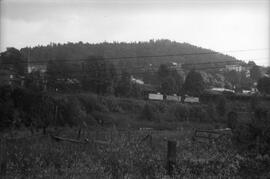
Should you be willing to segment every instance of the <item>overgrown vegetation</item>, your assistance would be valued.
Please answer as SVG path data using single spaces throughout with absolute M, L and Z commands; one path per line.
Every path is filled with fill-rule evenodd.
M 1 130 L 7 129 L 24 133 L 24 127 L 33 132 L 40 127 L 44 133 L 53 132 L 55 127 L 64 131 L 57 134 L 71 139 L 83 137 L 82 142 L 89 141 L 85 144 L 76 144 L 54 141 L 47 135 L 42 136 L 11 140 L 1 137 L 1 169 L 2 175 L 13 177 L 42 178 L 51 176 L 62 177 L 123 178 L 128 176 L 136 178 L 163 178 L 166 174 L 166 145 L 163 138 L 178 141 L 178 150 L 177 162 L 174 175 L 177 178 L 207 177 L 211 176 L 228 178 L 233 177 L 255 177 L 260 176 L 266 178 L 270 176 L 268 168 L 270 164 L 269 152 L 270 138 L 269 109 L 262 108 L 265 104 L 255 98 L 249 104 L 232 101 L 222 98 L 217 99 L 218 103 L 198 104 L 192 104 L 172 102 L 147 101 L 130 98 L 122 98 L 111 96 L 102 96 L 90 93 L 67 94 L 45 93 L 16 88 L 1 88 L 0 115 Z M 233 135 L 232 143 L 223 141 L 216 143 L 194 143 L 191 139 L 193 128 L 199 128 L 212 129 L 226 126 L 226 117 L 228 127 L 232 128 Z M 249 121 L 236 112 L 240 109 L 251 110 Z M 107 145 L 94 145 L 93 140 L 108 141 Z M 138 131 L 139 127 L 147 127 L 155 129 L 148 132 Z M 100 130 L 105 131 L 101 138 L 98 134 Z M 78 129 L 85 131 L 78 137 Z M 125 134 L 117 129 L 126 129 Z M 162 129 L 163 131 L 154 132 Z M 13 137 L 9 134 L 8 138 Z
M 33 132 L 33 128 L 42 128 L 46 134 L 46 129 L 50 126 L 79 126 L 84 124 L 82 123 L 94 123 L 93 118 L 100 124 L 106 120 L 104 116 L 117 115 L 119 114 L 124 115 L 128 118 L 134 116 L 136 121 L 129 121 L 132 122 L 139 122 L 144 123 L 144 121 L 160 122 L 179 121 L 206 121 L 210 122 L 213 118 L 209 117 L 215 115 L 206 105 L 199 105 L 161 102 L 147 101 L 129 98 L 118 98 L 111 96 L 101 96 L 90 93 L 68 94 L 58 95 L 60 94 L 51 94 L 39 92 L 18 88 L 13 89 L 8 87 L 3 87 L 1 90 L 1 107 L 0 111 L 2 115 L 0 117 L 2 129 L 15 127 L 20 128 L 25 127 L 29 129 Z M 108 122 L 108 124 L 113 125 L 113 122 Z
M 84 137 L 90 139 L 88 143 L 83 144 L 79 144 L 61 141 L 54 141 L 49 136 L 28 138 L 15 140 L 1 140 L 1 171 L 2 176 L 35 178 L 54 177 L 58 178 L 62 177 L 66 178 L 70 177 L 95 178 L 124 178 L 128 177 L 135 178 L 162 178 L 167 175 L 166 166 L 166 142 L 163 137 L 178 141 L 177 150 L 177 160 L 173 175 L 177 178 L 218 177 L 228 178 L 237 177 L 243 178 L 250 177 L 261 177 L 266 178 L 270 176 L 269 170 L 270 160 L 269 155 L 262 155 L 252 156 L 247 153 L 239 153 L 231 146 L 221 146 L 217 147 L 215 143 L 198 143 L 191 140 L 192 129 L 196 123 L 182 123 L 182 129 L 177 131 L 152 131 L 151 133 L 144 131 L 120 131 L 113 129 L 106 131 L 88 131 Z M 75 132 L 67 130 L 61 134 L 74 139 Z M 108 144 L 101 144 L 90 142 L 95 139 L 108 141 Z M 226 147 L 223 151 L 218 149 Z M 215 127 L 207 125 L 207 128 Z M 152 138 L 147 137 L 150 134 Z

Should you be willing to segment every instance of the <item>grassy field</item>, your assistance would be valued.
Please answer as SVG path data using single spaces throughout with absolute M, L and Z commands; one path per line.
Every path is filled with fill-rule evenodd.
M 18 128 L 6 128 L 0 134 L 0 166 L 1 178 L 168 178 L 167 171 L 167 143 L 169 139 L 177 142 L 177 155 L 173 178 L 207 178 L 211 177 L 228 178 L 270 178 L 270 157 L 266 155 L 261 155 L 243 152 L 227 138 L 223 140 L 204 142 L 194 141 L 192 137 L 195 129 L 215 129 L 227 127 L 226 122 L 228 112 L 234 110 L 245 109 L 239 119 L 244 120 L 251 119 L 250 113 L 244 113 L 250 109 L 250 104 L 246 102 L 227 101 L 224 106 L 213 103 L 193 104 L 149 101 L 127 98 L 118 98 L 110 96 L 97 96 L 93 94 L 79 94 L 75 95 L 60 95 L 54 96 L 46 103 L 49 108 L 51 99 L 57 107 L 57 113 L 53 110 L 41 113 L 34 111 L 29 116 L 36 128 L 42 129 L 42 124 L 48 123 L 46 136 L 40 133 L 31 134 L 29 126 L 20 124 Z M 29 108 L 35 108 L 35 103 L 30 103 Z M 11 116 L 19 109 L 15 108 L 11 112 Z M 78 131 L 82 129 L 80 137 L 78 139 Z M 62 138 L 52 138 L 50 134 L 57 136 Z M 43 109 L 44 104 L 37 106 Z M 51 113 L 54 117 L 44 114 Z M 25 110 L 22 114 L 30 111 Z M 102 120 L 102 125 L 98 122 Z
M 261 156 L 261 158 L 251 159 L 247 156 L 238 154 L 232 145 L 228 146 L 223 143 L 207 142 L 201 143 L 192 140 L 194 128 L 203 128 L 207 129 L 217 127 L 211 124 L 206 124 L 186 122 L 177 123 L 177 130 L 122 130 L 115 128 L 101 128 L 98 130 L 87 130 L 83 131 L 78 143 L 66 141 L 58 141 L 52 138 L 48 135 L 40 135 L 29 137 L 22 137 L 27 133 L 20 132 L 20 138 L 13 140 L 1 140 L 1 170 L 3 178 L 164 178 L 168 177 L 166 173 L 166 163 L 167 141 L 172 140 L 177 141 L 177 162 L 175 168 L 175 173 L 173 177 L 177 178 L 220 177 L 228 178 L 233 177 L 245 178 L 259 175 L 265 177 L 270 176 L 269 170 L 265 169 L 270 163 L 269 156 Z M 63 128 L 57 135 L 64 138 L 77 140 L 77 130 L 70 128 Z M 261 167 L 258 171 L 256 167 Z M 252 165 L 255 167 L 252 171 Z

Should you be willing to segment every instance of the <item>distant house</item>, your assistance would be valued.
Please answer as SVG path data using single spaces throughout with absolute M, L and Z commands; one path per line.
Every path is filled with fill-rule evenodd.
M 248 79 L 250 76 L 250 67 L 248 66 L 244 66 L 236 64 L 234 65 L 227 65 L 225 66 L 225 70 L 229 71 L 244 72 L 245 72 L 245 75 Z
M 182 68 L 182 64 L 181 63 L 173 62 L 171 64 L 171 68 L 175 68 L 179 69 Z
M 0 69 L 0 85 L 2 86 L 7 85 L 11 85 L 13 84 L 15 75 L 13 71 L 12 70 L 4 69 Z
M 131 82 L 132 82 L 143 85 L 144 83 L 144 81 L 139 79 L 137 79 L 132 76 L 131 77 Z
M 25 77 L 17 74 L 14 70 L 10 68 L 11 69 L 2 69 L 4 68 L 0 69 L 0 86 L 6 86 L 4 85 L 15 86 L 24 86 Z
M 148 99 L 151 100 L 159 100 L 160 101 L 161 100 L 162 102 L 163 98 L 163 95 L 159 93 L 155 94 L 153 93 L 149 93 L 148 95 Z
M 221 92 L 228 92 L 235 93 L 235 91 L 230 89 L 223 88 L 219 88 L 213 87 L 215 88 L 211 88 L 210 91 Z
M 29 74 L 34 72 L 38 72 L 38 75 L 34 81 L 35 85 L 39 87 L 41 89 L 46 90 L 47 88 L 47 81 L 45 77 L 45 73 L 47 72 L 47 65 L 45 64 L 38 64 L 28 63 L 27 68 L 28 75 Z
M 184 102 L 189 103 L 199 103 L 200 101 L 199 102 L 199 97 L 195 97 L 189 96 L 186 95 L 184 101 Z
M 249 69 L 247 70 L 246 70 L 245 74 L 247 78 L 250 78 L 251 74 Z
M 225 69 L 229 71 L 234 71 L 232 70 L 239 72 L 244 71 L 244 67 L 240 65 L 234 64 L 236 65 L 227 65 L 226 64 Z
M 177 96 L 176 94 L 172 95 L 166 95 L 166 100 L 169 101 L 174 101 L 181 102 L 181 96 Z
M 41 73 L 45 73 L 47 70 L 47 65 L 43 64 L 28 64 L 27 71 L 29 73 L 36 71 L 40 71 Z

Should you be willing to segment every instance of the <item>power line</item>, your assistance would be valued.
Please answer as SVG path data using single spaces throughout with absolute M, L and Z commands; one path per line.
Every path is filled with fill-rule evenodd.
M 236 52 L 243 52 L 252 51 L 265 50 L 270 48 L 266 48 L 262 49 L 254 49 L 238 50 L 234 50 L 219 52 L 210 51 L 212 52 L 191 53 L 187 53 L 173 54 L 155 55 L 137 56 L 116 57 L 107 57 L 100 59 L 92 59 L 88 58 L 78 59 L 65 59 L 52 61 L 55 62 L 75 62 L 92 61 L 90 62 L 97 61 L 102 61 L 100 60 L 109 61 L 126 59 L 137 59 L 152 58 L 171 57 L 187 56 L 198 55 L 214 55 L 212 54 L 225 55 L 221 53 Z M 39 61 L 32 61 L 16 62 L 18 65 L 18 63 L 37 64 L 42 64 L 47 63 L 52 60 L 41 60 Z M 4 62 L 6 63 L 1 63 L 5 65 L 8 64 L 15 64 L 11 62 Z M 156 60 L 158 59 L 153 59 Z M 94 58 L 96 58 L 95 56 Z
M 106 69 L 102 70 L 98 69 L 90 69 L 86 70 L 76 70 L 70 71 L 72 70 L 62 71 L 51 72 L 44 74 L 47 76 L 58 75 L 56 74 L 68 77 L 72 76 L 77 76 L 75 75 L 73 74 L 78 73 L 80 74 L 78 76 L 85 76 L 91 72 L 95 73 L 97 72 L 106 71 L 110 72 L 111 69 Z M 221 61 L 217 62 L 208 62 L 192 63 L 184 64 L 184 65 L 186 69 L 182 69 L 172 68 L 170 68 L 176 70 L 174 71 L 192 70 L 190 69 L 200 70 L 215 69 L 219 69 L 223 67 L 224 66 L 206 67 L 202 67 L 202 66 L 198 68 L 198 65 L 202 65 L 209 64 L 213 65 L 214 64 L 224 64 L 232 62 L 236 63 L 234 62 L 236 61 Z M 152 67 L 148 68 L 144 66 L 140 67 L 134 67 L 131 69 L 137 69 L 137 72 L 131 72 L 131 75 L 140 75 L 153 72 L 156 73 L 158 68 L 154 67 L 156 68 Z M 115 68 L 112 70 L 119 71 L 126 71 L 126 68 Z M 117 76 L 121 76 L 123 74 L 116 73 L 115 75 Z M 148 71 L 145 71 L 146 70 Z M 72 74 L 69 74 L 70 73 Z
M 100 76 L 96 77 L 87 77 L 87 74 L 78 74 L 74 76 L 70 76 L 70 78 L 75 78 L 82 77 L 80 78 L 86 77 L 87 80 L 93 80 L 91 81 L 96 83 L 94 84 L 103 84 L 109 82 L 111 82 L 115 79 L 109 79 L 108 77 L 101 79 L 100 80 Z M 196 68 L 194 69 L 199 71 L 202 70 L 219 69 L 221 68 L 219 67 L 207 67 L 205 68 Z M 130 76 L 135 75 L 142 75 L 147 73 L 145 72 L 138 72 L 130 74 Z M 31 79 L 34 81 L 39 81 L 40 83 L 40 79 Z M 116 76 L 122 76 L 122 74 L 113 74 Z M 182 69 L 175 69 L 175 71 L 182 71 Z M 48 77 L 52 75 L 50 75 L 46 74 L 47 78 L 48 81 Z M 157 71 L 151 71 L 149 72 L 157 73 Z M 47 84 L 49 84 L 48 82 Z
M 240 61 L 230 60 L 232 61 L 225 59 L 219 59 L 222 60 L 227 60 L 225 61 L 214 61 L 191 63 L 184 63 L 184 65 L 182 66 L 189 67 L 187 66 L 192 66 L 193 67 L 190 67 L 196 70 L 219 69 L 223 67 L 206 67 L 202 68 L 202 67 L 199 68 L 195 67 L 200 64 L 211 64 L 211 65 L 215 64 L 224 63 L 224 64 L 229 63 L 235 63 Z M 213 52 L 215 53 L 210 52 L 212 53 L 198 53 L 190 54 L 192 53 L 187 54 L 169 55 L 164 55 L 146 56 L 127 57 L 111 58 L 106 58 L 103 60 L 112 60 L 130 58 L 136 58 L 161 57 L 169 56 L 188 55 L 194 55 L 213 54 L 219 54 L 219 52 Z M 48 74 L 46 74 L 46 76 L 50 76 L 54 74 L 59 74 L 63 73 L 68 76 L 70 76 L 66 74 L 69 73 L 82 73 L 76 76 L 86 76 L 87 74 L 87 72 L 81 70 L 79 71 L 69 71 L 59 72 Z M 155 69 L 152 67 L 150 71 L 149 68 L 147 72 L 132 72 L 132 75 L 140 75 L 145 74 L 148 72 L 152 72 L 156 73 L 157 71 L 152 70 Z M 131 69 L 137 69 L 142 71 L 148 69 L 145 69 L 145 66 L 141 66 L 143 67 L 134 67 Z M 115 68 L 115 70 L 127 70 L 124 68 Z M 97 70 L 92 70 L 92 72 L 96 72 L 101 70 L 95 69 Z M 182 69 L 174 69 L 177 71 L 182 71 Z M 114 74 L 117 76 L 121 75 L 123 74 Z M 243 51 L 249 51 L 247 50 L 240 50 Z M 58 62 L 64 62 L 62 61 L 55 61 Z M 98 79 L 94 78 L 92 79 L 97 80 Z M 77 60 L 71 60 L 74 61 L 79 61 Z M 86 77 L 89 79 L 91 79 L 92 78 Z M 74 74 L 72 74 L 73 77 Z M 97 60 L 92 60 L 95 61 Z M 191 65 L 196 65 L 194 66 Z M 255 50 L 254 48 L 253 50 Z M 86 60 L 85 58 L 84 60 Z M 47 60 L 46 62 L 48 62 Z
M 199 68 L 193 68 L 189 69 L 192 70 L 192 69 L 200 71 L 201 70 L 219 69 L 222 67 L 201 67 Z M 134 72 L 129 75 L 140 75 L 147 74 L 149 72 L 155 73 L 158 71 L 150 70 L 146 72 Z M 75 77 L 86 77 L 87 75 L 87 73 L 83 72 L 82 72 L 79 74 L 75 75 Z M 56 74 L 61 74 L 61 72 L 55 72 L 57 73 L 47 74 L 45 75 L 50 76 Z M 174 69 L 176 68 L 172 69 L 177 72 L 182 71 L 184 70 L 182 69 Z M 119 73 L 117 74 L 113 74 L 116 76 L 122 76 L 121 72 L 119 75 Z M 74 73 L 80 72 L 81 71 L 74 71 Z M 88 77 L 87 77 L 89 79 L 93 79 Z M 97 78 L 92 78 L 95 79 Z
M 232 60 L 230 61 L 225 61 L 211 62 L 207 62 L 189 63 L 183 64 L 180 70 L 198 69 L 198 67 L 195 66 L 202 65 L 206 65 L 208 64 L 215 65 L 219 64 L 219 66 L 213 67 L 204 67 L 204 69 L 211 68 L 211 69 L 216 68 L 220 68 L 224 67 L 223 64 L 226 65 L 229 63 L 234 63 L 237 61 Z M 84 74 L 88 72 L 96 72 L 105 71 L 109 71 L 112 69 L 101 69 L 103 70 L 97 69 L 89 69 L 89 68 L 86 70 L 73 70 L 63 71 L 49 72 L 52 74 L 56 74 L 79 73 L 84 73 Z M 136 69 L 138 71 L 144 71 L 144 73 L 147 69 L 149 71 L 158 70 L 158 67 L 140 66 L 136 66 L 138 67 L 132 67 L 132 74 L 134 74 L 134 70 Z M 118 71 L 125 71 L 128 69 L 124 68 L 117 68 L 115 66 L 113 70 Z M 176 68 L 172 68 L 172 69 L 176 69 L 177 67 Z M 199 68 L 200 69 L 202 69 L 202 67 Z M 86 68 L 88 67 L 83 67 Z M 226 60 L 225 58 L 224 60 Z M 136 72 L 135 73 L 136 75 Z
M 92 80 L 96 82 L 94 83 L 102 84 L 104 83 L 113 81 L 114 79 L 107 76 L 106 78 L 100 79 L 101 76 L 99 76 L 91 77 L 87 76 L 87 73 L 80 71 L 75 71 L 75 73 L 81 72 L 80 73 L 75 75 L 73 73 L 71 76 L 67 75 L 63 78 L 67 79 L 70 78 L 75 78 L 82 77 L 80 78 L 86 77 L 87 80 Z M 190 70 L 192 69 L 200 71 L 201 70 L 206 70 L 219 69 L 222 67 L 200 67 L 198 68 L 191 68 Z M 140 75 L 147 74 L 148 72 L 153 73 L 157 73 L 157 71 L 151 70 L 147 72 L 133 72 L 130 76 L 135 75 Z M 45 75 L 48 81 L 48 77 L 49 77 L 55 74 L 61 74 L 61 72 L 57 72 L 55 73 L 49 74 L 45 74 Z M 118 73 L 114 74 L 115 78 L 117 76 L 121 76 L 124 74 L 116 74 Z M 183 69 L 175 69 L 174 67 L 174 70 L 178 72 L 179 71 L 183 71 Z M 31 79 L 34 81 L 40 81 L 40 79 Z

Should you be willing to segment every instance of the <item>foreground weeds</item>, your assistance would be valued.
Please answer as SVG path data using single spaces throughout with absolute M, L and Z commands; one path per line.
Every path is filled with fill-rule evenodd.
M 64 141 L 58 141 L 54 140 L 49 136 L 43 136 L 13 140 L 1 140 L 1 173 L 2 177 L 11 178 L 164 178 L 168 177 L 166 171 L 166 144 L 167 140 L 177 140 L 177 161 L 175 166 L 173 178 L 204 178 L 213 177 L 230 178 L 234 177 L 243 178 L 270 177 L 269 173 L 270 159 L 268 155 L 262 156 L 253 156 L 245 154 L 239 154 L 231 146 L 223 145 L 228 150 L 220 150 L 221 147 L 213 143 L 203 143 L 193 142 L 190 137 L 192 131 L 186 129 L 182 129 L 178 131 L 119 131 L 115 129 L 114 130 L 94 132 L 89 132 L 81 139 L 82 143 L 75 143 Z M 69 131 L 67 137 L 71 138 L 76 135 Z M 104 141 L 99 143 L 94 141 Z

